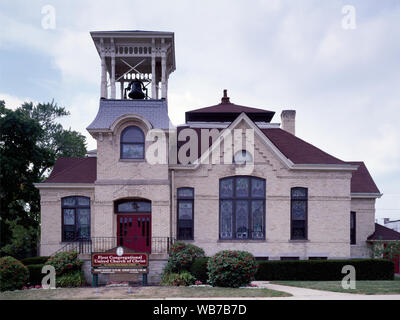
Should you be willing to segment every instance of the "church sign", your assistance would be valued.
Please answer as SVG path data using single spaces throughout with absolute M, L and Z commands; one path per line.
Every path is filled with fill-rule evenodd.
M 134 252 L 126 248 L 121 247 L 117 247 L 106 252 L 92 253 L 92 273 L 95 274 L 103 273 L 101 274 L 128 273 L 148 273 L 148 253 L 140 253 Z

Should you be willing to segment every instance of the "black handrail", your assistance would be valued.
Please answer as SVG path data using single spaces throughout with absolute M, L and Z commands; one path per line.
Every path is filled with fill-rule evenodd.
M 135 237 L 124 237 L 122 244 L 120 237 L 92 237 L 89 239 L 82 239 L 78 238 L 65 244 L 65 245 L 53 253 L 52 256 L 60 252 L 72 251 L 76 251 L 80 254 L 90 254 L 94 252 L 104 252 L 111 249 L 116 247 L 122 245 L 126 247 L 131 247 L 132 242 L 141 243 L 144 247 L 144 243 L 148 241 L 148 237 L 133 236 Z M 171 246 L 175 241 L 175 239 L 170 237 L 151 237 L 151 253 L 161 254 L 162 253 L 169 253 Z

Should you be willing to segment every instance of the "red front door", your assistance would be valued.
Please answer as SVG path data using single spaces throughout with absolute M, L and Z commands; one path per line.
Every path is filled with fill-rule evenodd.
M 151 218 L 150 214 L 117 214 L 117 229 L 118 245 L 131 249 L 137 252 L 144 252 L 151 253 Z

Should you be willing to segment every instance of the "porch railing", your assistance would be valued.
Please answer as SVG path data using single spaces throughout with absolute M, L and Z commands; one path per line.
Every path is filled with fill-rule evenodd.
M 151 253 L 159 254 L 164 253 L 169 253 L 172 244 L 174 243 L 175 239 L 170 237 L 153 237 L 149 238 L 145 237 L 124 237 L 121 243 L 121 238 L 117 237 L 93 237 L 86 240 L 78 239 L 67 243 L 61 248 L 52 254 L 54 255 L 59 252 L 72 251 L 76 251 L 80 254 L 90 254 L 94 252 L 104 252 L 121 245 L 130 248 L 138 248 L 137 251 L 143 251 L 150 246 L 151 241 Z

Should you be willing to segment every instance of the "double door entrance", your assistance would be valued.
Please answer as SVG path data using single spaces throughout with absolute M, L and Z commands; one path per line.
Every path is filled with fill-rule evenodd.
M 123 246 L 132 250 L 139 252 L 144 252 L 151 253 L 151 214 L 147 213 L 141 214 L 117 214 L 117 228 L 118 246 Z

